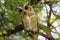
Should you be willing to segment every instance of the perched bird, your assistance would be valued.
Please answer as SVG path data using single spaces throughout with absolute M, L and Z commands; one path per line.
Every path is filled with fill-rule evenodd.
M 38 31 L 37 22 L 37 18 L 34 11 L 32 6 L 28 3 L 26 4 L 22 7 L 18 7 L 19 11 L 19 12 L 21 15 L 24 26 L 25 32 L 31 32 L 32 33 L 31 37 L 32 35 L 33 40 L 37 40 L 37 35 L 38 37 L 37 33 Z

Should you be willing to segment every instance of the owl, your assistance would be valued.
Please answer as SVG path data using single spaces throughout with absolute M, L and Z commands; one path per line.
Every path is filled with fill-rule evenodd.
M 21 15 L 24 26 L 25 31 L 35 33 L 39 32 L 38 31 L 37 22 L 37 18 L 34 11 L 32 6 L 28 3 L 20 7 L 18 7 L 19 11 L 18 9 L 20 15 Z

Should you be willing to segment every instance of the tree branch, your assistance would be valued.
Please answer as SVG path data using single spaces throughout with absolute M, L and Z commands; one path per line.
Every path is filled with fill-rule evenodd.
M 48 36 L 40 32 L 39 31 L 39 35 L 44 36 L 42 37 L 48 38 Z
M 21 24 L 17 26 L 16 25 L 15 30 L 10 30 L 6 31 L 8 32 L 7 36 L 11 36 L 10 35 L 23 30 L 24 29 L 23 24 Z
M 21 24 L 17 26 L 16 25 L 15 30 L 9 30 L 8 29 L 7 34 L 0 35 L 1 36 L 6 36 L 4 35 L 9 36 L 18 32 L 23 30 L 24 29 L 23 24 Z
M 48 3 L 54 2 L 54 0 L 53 1 L 49 0 L 43 0 L 45 2 L 42 2 L 42 0 L 32 0 L 30 2 L 31 5 L 35 5 L 39 3 L 40 2 L 46 4 L 50 4 Z M 60 2 L 60 0 L 59 1 L 55 1 L 56 3 L 59 2 Z

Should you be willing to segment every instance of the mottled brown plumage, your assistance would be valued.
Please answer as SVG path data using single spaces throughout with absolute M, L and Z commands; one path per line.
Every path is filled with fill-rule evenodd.
M 30 32 L 34 35 L 31 36 L 33 37 L 33 39 L 34 40 L 35 38 L 38 39 L 36 38 L 38 36 L 37 34 L 38 30 L 37 23 L 37 18 L 34 11 L 32 6 L 31 5 L 27 3 L 28 4 L 26 4 L 22 7 L 18 7 L 19 11 L 21 14 L 22 19 L 24 26 L 26 32 Z M 34 37 L 33 36 L 37 36 L 35 37 Z

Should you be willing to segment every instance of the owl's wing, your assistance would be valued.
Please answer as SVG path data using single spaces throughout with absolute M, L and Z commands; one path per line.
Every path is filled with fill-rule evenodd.
M 22 18 L 25 30 L 30 30 L 28 29 L 30 26 L 30 20 L 29 16 L 25 15 L 27 16 L 25 16 Z
M 36 15 L 32 15 L 30 19 L 31 19 L 31 27 L 34 29 L 32 29 L 34 33 L 37 33 L 38 31 L 37 23 L 37 19 Z
M 37 26 L 37 19 L 36 15 L 32 15 L 30 19 L 31 19 L 31 25 L 36 26 Z

